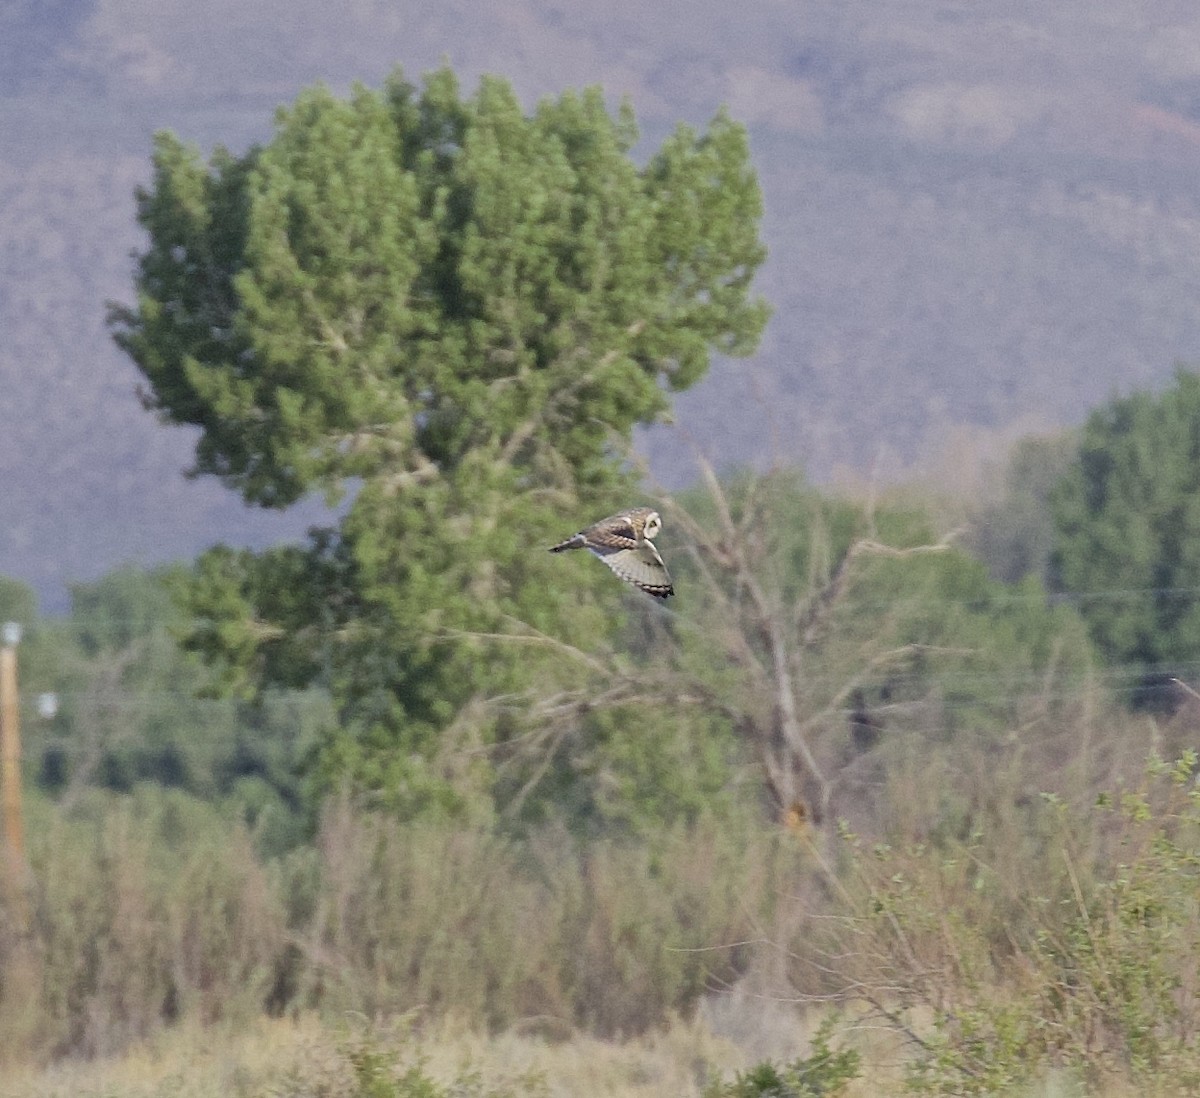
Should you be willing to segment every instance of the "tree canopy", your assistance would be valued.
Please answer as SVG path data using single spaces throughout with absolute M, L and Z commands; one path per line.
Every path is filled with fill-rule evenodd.
M 666 413 L 671 395 L 701 378 L 714 351 L 738 356 L 754 349 L 768 312 L 749 287 L 765 251 L 757 235 L 762 203 L 743 128 L 720 113 L 702 133 L 681 124 L 640 167 L 630 155 L 638 134 L 628 107 L 611 116 L 597 88 L 545 100 L 527 115 L 506 81 L 488 76 L 468 99 L 445 68 L 416 88 L 396 73 L 379 92 L 358 86 L 346 100 L 315 86 L 279 113 L 273 139 L 239 157 L 218 148 L 209 161 L 168 133 L 156 137 L 153 183 L 138 194 L 138 216 L 150 239 L 136 269 L 137 304 L 112 311 L 113 334 L 146 378 L 145 403 L 168 421 L 200 428 L 194 473 L 215 475 L 253 504 L 281 508 L 316 490 L 343 502 L 336 525 L 312 532 L 307 543 L 254 554 L 218 548 L 200 560 L 190 602 L 199 623 L 191 643 L 228 669 L 230 682 L 251 693 L 270 685 L 322 684 L 340 701 L 343 727 L 323 752 L 324 766 L 409 799 L 438 795 L 430 758 L 438 736 L 477 698 L 516 692 L 571 665 L 562 650 L 606 643 L 620 630 L 622 594 L 601 569 L 565 569 L 537 549 L 611 507 L 628 504 L 635 485 L 623 457 L 633 429 Z M 494 634 L 519 635 L 520 643 L 494 644 Z
M 1111 661 L 1179 674 L 1183 664 L 1200 660 L 1200 376 L 1179 370 L 1173 386 L 1158 396 L 1143 392 L 1113 400 L 1092 413 L 1081 433 L 1078 455 L 1052 495 L 1056 536 L 1053 564 L 1060 589 L 1074 594 L 1096 642 Z

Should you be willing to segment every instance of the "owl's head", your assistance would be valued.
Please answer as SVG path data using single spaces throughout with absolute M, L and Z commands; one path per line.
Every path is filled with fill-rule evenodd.
M 650 511 L 645 517 L 643 529 L 643 537 L 647 540 L 653 540 L 662 529 L 662 523 L 659 514 L 655 511 Z

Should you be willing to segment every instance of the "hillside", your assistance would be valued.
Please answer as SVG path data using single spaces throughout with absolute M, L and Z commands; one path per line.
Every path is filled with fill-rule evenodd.
M 929 460 L 953 430 L 988 440 L 1028 424 L 1069 425 L 1114 391 L 1154 385 L 1200 349 L 1200 21 L 1188 3 L 1158 4 L 1153 28 L 1133 2 L 1069 0 L 1037 14 L 1020 4 L 889 3 L 886 23 L 869 2 L 719 4 L 609 0 L 583 8 L 545 0 L 395 5 L 363 1 L 335 13 L 317 0 L 261 3 L 101 0 L 85 5 L 15 0 L 0 13 L 0 444 L 7 508 L 0 536 L 0 572 L 34 583 L 48 609 L 62 606 L 66 582 L 94 577 L 120 561 L 185 558 L 218 539 L 254 545 L 300 532 L 321 510 L 278 516 L 250 513 L 219 485 L 182 478 L 191 454 L 188 432 L 160 427 L 135 399 L 136 373 L 111 344 L 104 329 L 105 300 L 129 297 L 130 251 L 138 245 L 131 190 L 147 174 L 150 134 L 165 126 L 207 149 L 220 140 L 237 149 L 267 134 L 273 109 L 318 78 L 341 90 L 357 79 L 376 84 L 398 62 L 414 77 L 446 57 L 469 85 L 484 70 L 507 75 L 526 99 L 587 82 L 630 98 L 651 141 L 679 118 L 702 122 L 723 102 L 749 126 L 768 206 L 764 233 L 772 252 L 759 286 L 777 310 L 758 355 L 748 362 L 717 362 L 708 380 L 679 400 L 677 424 L 721 462 L 801 462 L 819 479 L 840 467 L 888 469 Z M 677 431 L 658 428 L 643 438 L 656 477 L 674 485 L 689 478 L 688 450 Z

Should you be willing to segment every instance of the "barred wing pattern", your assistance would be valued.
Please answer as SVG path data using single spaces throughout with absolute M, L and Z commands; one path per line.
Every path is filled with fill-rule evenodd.
M 641 548 L 625 548 L 610 550 L 592 547 L 592 552 L 602 560 L 617 576 L 648 594 L 656 597 L 665 598 L 673 594 L 673 586 L 667 569 L 655 546 L 649 542 L 644 542 Z

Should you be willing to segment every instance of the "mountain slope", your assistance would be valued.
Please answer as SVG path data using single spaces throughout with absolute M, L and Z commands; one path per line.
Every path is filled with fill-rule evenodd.
M 485 0 L 403 5 L 363 0 L 333 9 L 318 1 L 94 0 L 90 5 L 13 0 L 0 15 L 0 448 L 6 520 L 0 526 L 0 572 L 34 583 L 47 606 L 62 605 L 66 582 L 93 577 L 120 561 L 186 558 L 217 539 L 252 545 L 299 534 L 322 510 L 276 516 L 247 511 L 216 483 L 184 480 L 192 436 L 157 424 L 135 399 L 136 373 L 106 338 L 103 303 L 130 296 L 134 185 L 147 174 L 150 134 L 165 126 L 207 149 L 219 140 L 237 149 L 268 135 L 273 108 L 318 78 L 343 91 L 356 78 L 375 84 L 399 61 L 413 77 L 447 58 L 469 86 L 483 70 L 508 75 L 527 101 L 568 86 L 597 82 L 635 105 L 650 147 L 678 118 L 702 122 L 723 102 L 749 125 L 767 203 L 768 262 L 759 285 L 777 309 L 758 355 L 750 362 L 718 362 L 707 380 L 678 401 L 678 425 L 720 463 L 800 461 L 818 478 L 841 466 L 884 469 L 922 460 L 954 429 L 1004 433 L 1018 423 L 1070 424 L 1114 391 L 1157 384 L 1200 349 L 1200 23 L 1190 3 L 1160 3 L 1151 27 L 1140 5 L 1120 0 L 1066 0 L 1038 13 L 1010 0 L 985 5 L 896 0 L 884 20 L 867 0 L 805 4 L 606 0 L 585 7 L 547 0 Z M 656 477 L 677 485 L 691 474 L 682 431 L 658 427 L 642 435 Z

